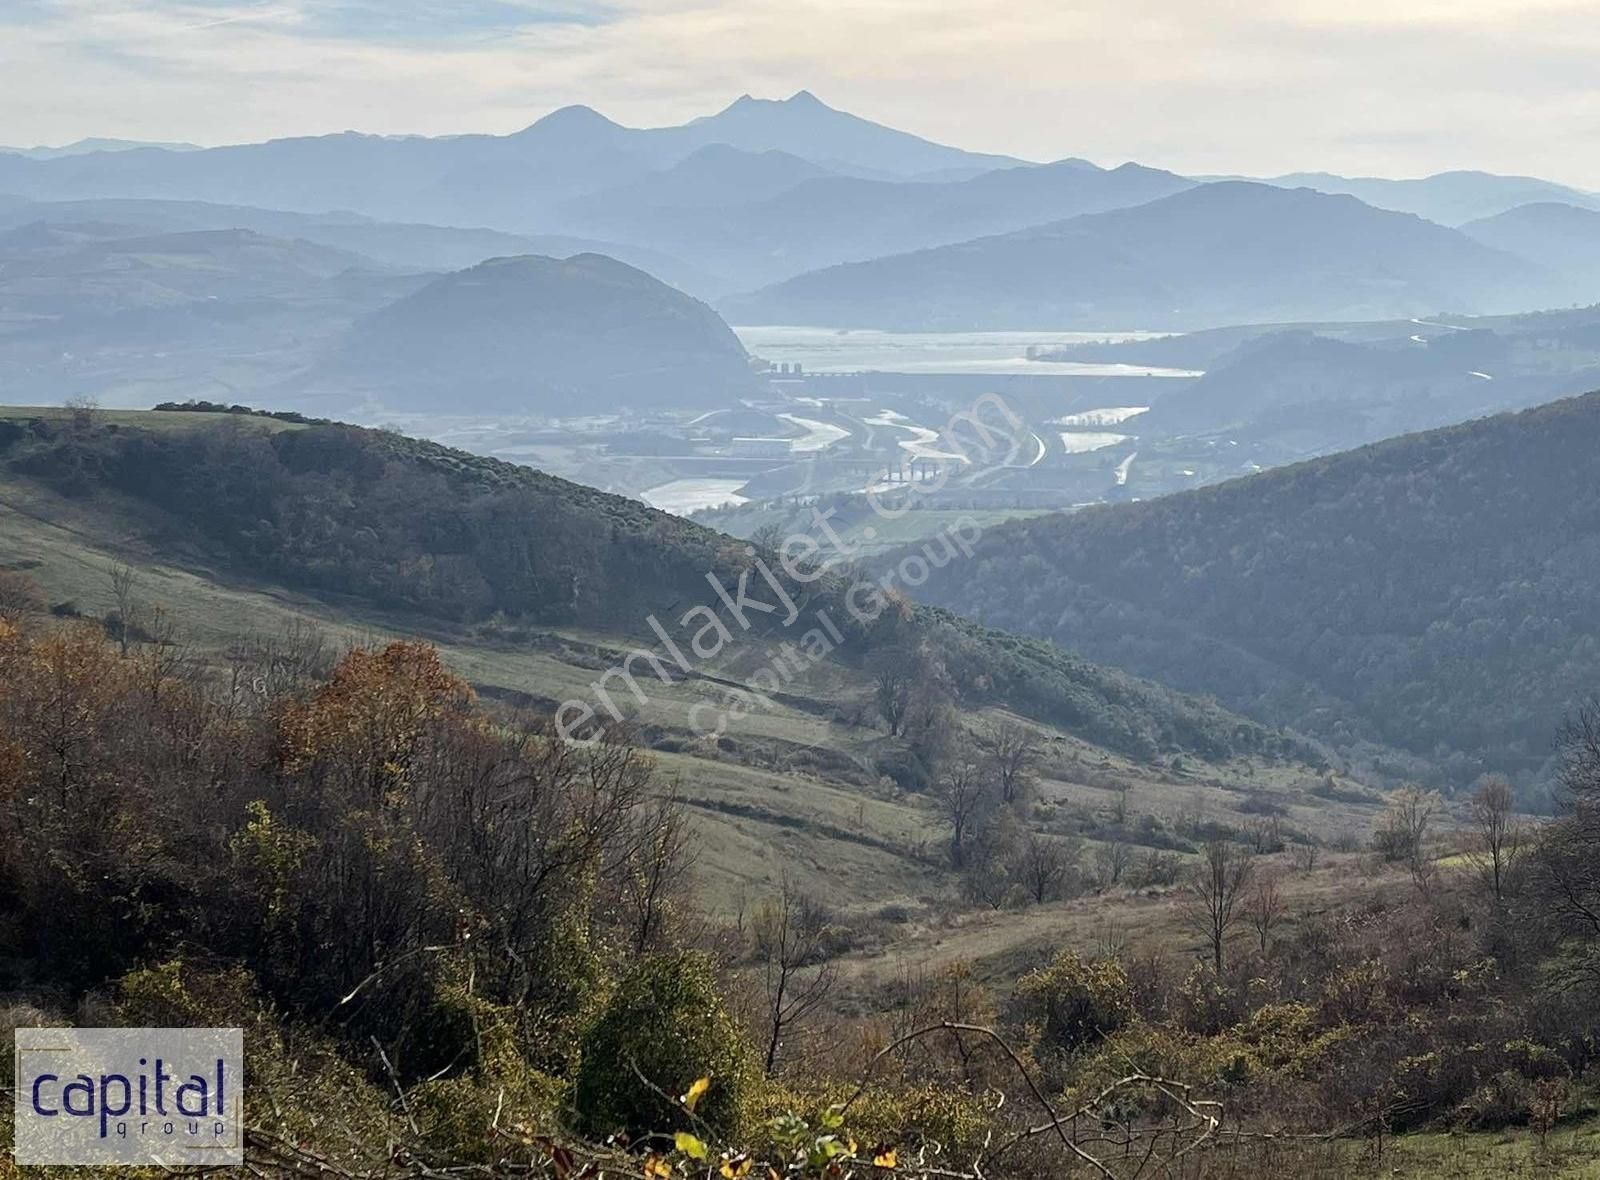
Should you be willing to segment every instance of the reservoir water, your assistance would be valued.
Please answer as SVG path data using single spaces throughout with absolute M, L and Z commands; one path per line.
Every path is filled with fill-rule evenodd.
M 1045 352 L 1071 344 L 1152 339 L 1163 333 L 1136 331 L 1067 332 L 1006 331 L 938 333 L 905 333 L 874 330 L 779 326 L 751 326 L 733 328 L 749 352 L 776 365 L 799 363 L 806 372 L 827 373 L 870 371 L 927 374 L 1038 374 L 1042 375 L 1198 377 L 1197 371 L 1131 365 L 1043 361 L 1030 357 L 1030 352 Z

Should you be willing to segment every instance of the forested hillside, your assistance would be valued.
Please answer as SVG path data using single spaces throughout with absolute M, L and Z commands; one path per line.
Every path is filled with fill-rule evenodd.
M 1553 826 L 1526 855 L 1527 875 L 1442 878 L 1426 833 L 1432 800 L 1413 792 L 1382 817 L 1380 858 L 1302 850 L 1292 873 L 1276 856 L 1276 813 L 1260 817 L 1254 850 L 1196 819 L 1197 858 L 1152 846 L 1136 865 L 1112 842 L 1086 898 L 1076 838 L 1030 830 L 1019 862 L 967 880 L 983 918 L 931 925 L 915 971 L 893 960 L 880 983 L 860 974 L 870 941 L 912 921 L 903 906 L 843 913 L 769 875 L 759 904 L 734 916 L 698 910 L 691 882 L 721 845 L 699 851 L 681 797 L 655 756 L 619 741 L 578 750 L 536 721 L 486 704 L 424 643 L 393 643 L 344 655 L 300 647 L 240 652 L 231 677 L 206 678 L 158 643 L 118 644 L 89 622 L 52 622 L 8 599 L 0 607 L 0 971 L 12 1027 L 60 1027 L 85 1016 L 128 1028 L 244 1027 L 248 1055 L 241 1121 L 252 1174 L 377 1180 L 625 1175 L 834 1180 L 849 1176 L 960 1180 L 1181 1175 L 1165 1163 L 1193 1155 L 1245 1176 L 1562 1175 L 1541 1165 L 1592 1162 L 1592 1137 L 1581 1123 L 1545 1139 L 1569 1109 L 1588 1116 L 1594 1048 L 1593 829 L 1577 818 Z M 970 934 L 1014 904 L 1041 937 L 1005 963 L 975 959 Z M 1034 761 L 1016 761 L 1017 803 L 964 819 L 989 834 L 1029 820 Z M 1540 1170 L 1513 1173 L 1498 1150 L 1523 1122 L 1537 1130 Z M 1575 744 L 1567 777 L 1592 800 L 1600 764 Z M 1389 1143 L 1391 1134 L 1435 1128 L 1489 1132 L 1443 1148 L 1425 1134 Z M 1505 843 L 1472 847 L 1468 864 L 1506 866 Z M 958 839 L 949 850 L 955 868 L 986 850 Z M 973 789 L 973 771 L 960 771 L 947 798 Z M 1106 917 L 1096 936 L 1084 930 L 1091 905 Z M 1429 811 L 1406 828 L 1405 801 Z M 1137 949 L 1117 922 L 1132 916 Z
M 226 650 L 198 651 L 144 610 L 91 617 L 44 596 L 17 558 L 54 582 L 86 520 L 144 521 L 123 543 L 155 546 L 167 562 L 227 561 L 212 584 L 246 582 L 249 562 L 195 532 L 178 493 L 206 496 L 242 441 L 293 458 L 256 511 L 275 520 L 297 501 L 330 539 L 354 520 L 373 528 L 372 487 L 395 468 L 440 474 L 436 495 L 464 500 L 521 471 L 387 436 L 288 419 L 173 413 L 141 416 L 39 415 L 8 431 L 0 510 L 0 976 L 9 1024 L 246 1027 L 248 1153 L 257 1173 L 377 1180 L 618 1174 L 1057 1180 L 1082 1159 L 1110 1161 L 1094 1175 L 1143 1180 L 1192 1155 L 1242 1176 L 1579 1175 L 1593 1158 L 1595 808 L 1600 716 L 1568 735 L 1564 773 L 1580 811 L 1534 834 L 1512 813 L 1510 789 L 1490 781 L 1473 796 L 1474 831 L 1449 830 L 1434 795 L 1404 790 L 1379 814 L 1375 792 L 1294 766 L 1273 782 L 1174 760 L 1146 771 L 1008 718 L 942 711 L 948 755 L 927 790 L 753 766 L 749 738 L 641 749 L 630 726 L 586 750 L 562 741 L 522 702 L 475 691 L 444 652 L 422 642 L 367 642 L 345 652 L 309 631 L 250 641 L 284 591 L 255 580 Z M 831 723 L 832 742 L 916 745 L 918 721 L 884 700 L 900 686 L 963 681 L 962 639 L 974 657 L 1048 650 L 919 610 L 868 652 L 885 725 Z M 185 458 L 197 473 L 184 488 L 141 496 L 116 490 L 136 454 Z M 873 876 L 887 860 L 920 896 L 856 889 L 848 909 L 793 882 Z M 1085 697 L 1153 708 L 1157 690 L 1083 667 Z M 715 908 L 699 890 L 737 853 L 754 890 Z M 31 478 L 45 478 L 87 511 L 77 519 Z M 618 512 L 622 536 L 657 516 Z M 310 461 L 339 453 L 355 476 Z M 597 494 L 575 517 L 622 504 Z M 567 485 L 521 476 L 554 496 Z M 144 474 L 177 479 L 176 460 Z
M 1373 740 L 1430 757 L 1459 785 L 1486 768 L 1535 776 L 1550 756 L 1550 719 L 1567 714 L 1600 680 L 1600 393 L 1527 411 L 1403 438 L 1203 490 L 1148 502 L 1017 522 L 991 531 L 968 568 L 936 574 L 925 597 L 998 626 L 1046 636 L 1089 657 L 1216 697 L 1260 719 L 1310 730 L 1348 749 Z
M 176 411 L 137 416 L 140 426 L 95 421 L 92 415 L 0 418 L 0 462 L 12 474 L 112 511 L 121 509 L 157 553 L 222 567 L 235 575 L 465 625 L 495 627 L 500 621 L 547 626 L 569 625 L 656 645 L 646 620 L 653 612 L 670 624 L 695 605 L 719 603 L 708 575 L 731 587 L 752 561 L 746 545 L 679 518 L 523 467 L 384 432 L 327 423 L 287 422 L 244 413 L 225 417 Z M 871 619 L 845 603 L 848 576 L 831 574 L 806 586 L 789 583 L 795 601 L 828 605 L 847 642 L 836 657 L 856 667 L 893 665 L 898 679 L 933 685 L 967 707 L 1003 702 L 1141 759 L 1180 749 L 1219 757 L 1252 752 L 1301 753 L 1304 746 L 1206 702 L 1094 665 L 1045 643 L 998 634 L 935 611 L 914 611 L 901 603 Z

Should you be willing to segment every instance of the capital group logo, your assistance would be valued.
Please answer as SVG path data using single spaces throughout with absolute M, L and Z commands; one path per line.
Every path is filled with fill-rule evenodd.
M 241 1029 L 18 1028 L 15 1032 L 15 1161 L 24 1165 L 77 1165 L 110 1164 L 180 1166 L 240 1165 L 243 1161 L 243 1046 Z

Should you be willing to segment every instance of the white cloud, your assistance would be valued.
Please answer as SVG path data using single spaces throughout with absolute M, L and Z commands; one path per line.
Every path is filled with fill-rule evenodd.
M 569 102 L 586 102 L 627 123 L 666 123 L 707 112 L 743 92 L 776 95 L 807 87 L 833 103 L 940 140 L 1038 158 L 1082 155 L 1109 163 L 1132 158 L 1189 171 L 1266 173 L 1311 168 L 1374 174 L 1419 174 L 1455 166 L 1526 172 L 1600 187 L 1600 163 L 1583 150 L 1600 127 L 1600 89 L 1591 78 L 1600 35 L 1591 0 L 1361 0 L 1335 5 L 1316 0 L 949 0 L 572 0 L 482 0 L 469 6 L 413 0 L 379 6 L 364 0 L 269 0 L 263 3 L 176 3 L 171 0 L 25 0 L 0 12 L 0 142 L 58 142 L 88 134 L 227 142 L 355 128 L 383 132 L 509 131 Z

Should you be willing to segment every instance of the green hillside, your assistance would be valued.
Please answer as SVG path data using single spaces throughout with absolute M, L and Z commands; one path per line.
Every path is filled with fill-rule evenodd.
M 695 524 L 534 471 L 382 432 L 244 413 L 23 410 L 0 411 L 0 567 L 38 583 L 43 604 L 64 620 L 80 616 L 119 629 L 112 571 L 122 566 L 133 574 L 131 633 L 224 676 L 242 653 L 276 649 L 314 634 L 328 652 L 419 637 L 438 647 L 447 664 L 496 706 L 549 715 L 562 700 L 593 700 L 593 684 L 651 635 L 643 622 L 652 611 L 669 621 L 700 600 L 716 601 L 704 574 L 715 569 L 732 585 L 745 547 Z M 1365 829 L 1373 799 L 1307 793 L 1301 746 L 1203 701 L 1083 661 L 1037 641 L 1001 635 L 931 609 L 888 621 L 882 634 L 853 625 L 830 578 L 807 608 L 830 609 L 851 640 L 711 735 L 697 719 L 727 715 L 731 694 L 794 642 L 783 629 L 750 635 L 666 685 L 640 669 L 647 700 L 614 690 L 632 726 L 691 809 L 700 846 L 718 850 L 696 869 L 706 906 L 721 912 L 771 888 L 779 868 L 833 904 L 874 909 L 951 890 L 937 815 L 925 791 L 929 752 L 886 732 L 875 709 L 875 671 L 886 653 L 919 646 L 950 707 L 947 738 L 958 749 L 1009 707 L 1035 720 L 1049 751 L 1041 782 L 1051 824 L 1069 815 L 1087 838 L 1187 847 L 1171 826 L 1203 794 L 1213 821 L 1243 831 L 1267 797 L 1292 829 L 1326 837 Z M 1136 799 L 1126 833 L 1093 818 L 1126 787 Z M 1033 934 L 1021 925 L 988 938 L 995 951 Z
M 283 429 L 269 418 L 198 415 L 194 430 L 161 429 L 44 418 L 0 420 L 0 460 L 14 473 L 79 502 L 115 496 L 156 551 L 181 552 L 237 576 L 268 579 L 297 591 L 353 599 L 379 609 L 402 611 L 493 635 L 533 625 L 583 627 L 659 646 L 648 623 L 652 614 L 674 627 L 693 607 L 721 602 L 708 576 L 733 590 L 742 575 L 763 586 L 746 545 L 678 518 L 522 467 L 383 432 L 328 423 Z M 842 573 L 802 581 L 785 577 L 790 597 L 810 615 L 826 609 L 841 634 L 835 661 L 860 669 L 886 650 L 919 650 L 963 706 L 1010 705 L 1137 758 L 1186 751 L 1212 757 L 1298 750 L 1297 744 L 1212 705 L 1092 664 L 1045 644 L 1002 636 L 932 612 L 904 614 L 864 595 L 847 602 L 851 583 Z M 781 634 L 779 613 L 746 611 L 754 635 L 777 641 L 801 637 Z M 170 412 L 146 420 L 162 427 L 190 416 Z
M 1091 1085 L 1134 1053 L 1212 1093 L 1228 1061 L 1227 1094 L 1247 1116 L 1292 1085 L 1293 1102 L 1397 1043 L 1316 997 L 1374 934 L 1367 921 L 1408 921 L 1406 871 L 1354 852 L 1384 801 L 1357 784 L 1273 758 L 1134 757 L 966 700 L 940 715 L 943 737 L 972 755 L 1001 727 L 1023 725 L 1034 743 L 1027 789 L 954 851 L 939 790 L 907 789 L 883 770 L 912 745 L 873 715 L 875 664 L 823 660 L 718 737 L 695 735 L 687 716 L 782 646 L 765 635 L 653 693 L 630 720 L 631 745 L 576 752 L 549 737 L 550 704 L 585 689 L 631 642 L 624 634 L 495 614 L 473 622 L 271 577 L 195 526 L 205 508 L 116 486 L 138 455 L 180 454 L 194 466 L 187 492 L 222 493 L 203 479 L 214 463 L 341 452 L 366 482 L 317 471 L 256 504 L 259 517 L 325 528 L 344 519 L 324 502 L 371 504 L 381 466 L 441 473 L 440 498 L 497 483 L 543 488 L 573 515 L 615 509 L 620 536 L 657 517 L 605 496 L 565 501 L 560 482 L 420 444 L 310 422 L 218 413 L 116 414 L 56 411 L 7 416 L 0 498 L 0 831 L 9 850 L 0 884 L 0 984 L 22 999 L 7 1014 L 34 1024 L 66 1017 L 83 993 L 119 1024 L 167 1027 L 199 1022 L 250 1027 L 252 1156 L 270 1176 L 288 1159 L 368 1178 L 395 1172 L 374 1146 L 398 1142 L 421 1164 L 401 1175 L 467 1174 L 457 1160 L 501 1159 L 545 1142 L 531 1175 L 560 1176 L 544 1159 L 604 1150 L 608 1171 L 640 1164 L 603 1139 L 618 1117 L 647 1133 L 659 1117 L 598 1106 L 596 1072 L 624 1102 L 639 1088 L 614 1070 L 626 1052 L 678 1094 L 709 1074 L 722 1116 L 735 1085 L 754 1095 L 716 1134 L 782 1135 L 774 1110 L 823 1111 L 863 1068 L 851 1045 L 897 1017 L 899 1003 L 997 1024 L 1042 1065 L 1050 1094 Z M 1149 1008 L 1115 957 L 1125 956 L 1176 1013 L 1198 975 L 1184 883 L 1201 852 L 1231 838 L 1258 850 L 1261 874 L 1282 887 L 1271 958 L 1240 928 L 1228 952 L 1265 1012 L 1236 1033 Z M 911 1152 L 956 1132 L 969 1153 L 1011 1128 L 939 1057 L 926 1075 L 885 1076 L 850 1122 L 852 1141 Z M 1054 667 L 1155 721 L 1171 694 L 930 611 L 897 618 L 924 640 L 921 673 L 955 684 Z M 784 1036 L 771 1072 L 742 1075 L 741 1057 L 762 1034 L 763 941 L 779 906 L 810 912 L 801 986 L 828 978 L 822 1005 Z M 612 1035 L 643 979 L 672 967 L 693 989 L 682 1003 L 718 1022 L 669 1066 L 633 1045 L 659 1025 L 651 1010 Z M 1068 990 L 1082 965 L 1096 972 L 1117 1025 L 1068 1059 L 1048 1032 L 1029 1034 L 1053 971 Z M 1530 1016 L 1495 1023 L 1452 1016 L 1459 1041 L 1497 1036 L 1489 1067 L 1516 1066 Z M 1417 946 L 1443 980 L 1461 979 L 1476 941 Z M 1406 1025 L 1405 1053 L 1441 1043 L 1446 997 Z M 1448 1115 L 1464 1092 L 1454 1075 L 1430 1085 L 1422 1110 Z M 1373 1001 L 1377 1011 L 1429 984 L 1398 974 Z M 1338 1175 L 1359 1146 L 1338 1141 L 1325 1150 Z M 1046 1162 L 984 1175 L 1057 1176 Z M 335 1104 L 352 1118 L 331 1132 L 321 1112 Z M 501 1116 L 519 1137 L 505 1147 L 492 1129 Z M 62 876 L 53 854 L 94 870 Z M 638 540 L 665 561 L 679 544 Z M 660 895 L 646 891 L 655 869 L 672 876 Z M 691 542 L 717 536 L 675 521 Z
M 1089 656 L 1217 698 L 1259 719 L 1316 733 L 1348 750 L 1376 741 L 1430 758 L 1457 785 L 1490 768 L 1535 776 L 1550 756 L 1549 718 L 1566 715 L 1600 680 L 1600 394 L 1399 439 L 1199 491 L 1141 503 L 1013 523 L 990 531 L 970 568 L 934 576 L 925 597 L 996 625 L 1044 636 Z

